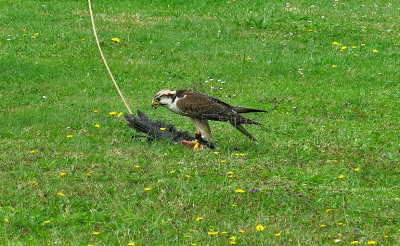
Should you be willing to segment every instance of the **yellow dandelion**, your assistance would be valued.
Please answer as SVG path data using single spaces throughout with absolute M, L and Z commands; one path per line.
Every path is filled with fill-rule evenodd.
M 321 228 L 325 228 L 327 226 L 325 224 L 321 224 L 320 227 Z
M 246 57 L 245 60 L 248 61 L 252 60 L 252 58 L 250 57 Z
M 92 244 L 88 244 L 87 246 L 94 246 Z
M 357 46 L 353 46 L 350 48 L 355 49 L 357 48 Z
M 196 221 L 200 221 L 203 220 L 203 217 L 198 217 L 197 216 Z
M 98 113 L 99 111 L 99 109 L 97 109 L 92 111 L 95 113 Z
M 341 175 L 338 176 L 338 179 L 343 179 L 345 176 L 341 174 Z
M 21 36 L 27 36 L 27 34 L 25 33 Z
M 101 233 L 96 231 L 91 234 L 93 235 L 99 235 Z
M 117 112 L 113 111 L 108 113 L 110 114 L 109 115 L 113 116 L 117 114 Z
M 57 193 L 58 196 L 65 196 L 65 194 L 61 192 Z
M 149 187 L 144 188 L 145 191 L 150 191 L 152 189 Z
M 340 46 L 338 45 L 341 45 L 337 42 L 333 42 L 332 45 Z
M 236 238 L 236 236 L 232 236 L 228 238 L 231 240 L 235 240 Z
M 342 241 L 340 239 L 336 239 L 335 238 L 334 243 L 338 243 Z
M 24 28 L 21 29 L 22 32 L 26 32 L 26 29 Z
M 342 222 L 338 222 L 337 225 L 339 226 L 343 226 L 345 224 Z
M 87 174 L 88 177 L 92 175 L 90 172 L 88 173 Z
M 367 45 L 364 43 L 362 43 L 361 46 L 363 46 L 363 47 Z
M 220 153 L 217 151 L 212 152 L 217 155 Z
M 186 234 L 184 236 L 185 238 L 189 238 L 190 236 Z
M 276 237 L 280 237 L 281 235 L 281 233 L 277 233 L 273 235 Z
M 360 56 L 358 54 L 354 54 L 355 57 Z
M 375 49 L 371 52 L 376 53 L 380 52 L 379 51 Z
M 135 246 L 135 243 L 134 242 L 130 242 L 129 241 L 128 246 Z
M 352 243 L 350 244 L 354 245 L 358 244 L 358 241 L 354 241 L 356 240 L 350 242 Z
M 160 129 L 161 131 L 165 131 L 167 129 L 162 127 Z
M 32 182 L 32 184 L 36 184 L 37 182 L 38 181 L 34 180 L 30 182 Z
M 68 135 L 65 137 L 70 138 L 74 137 L 72 136 L 74 135 Z
M 172 174 L 176 172 L 175 170 L 172 170 L 168 173 Z
M 222 231 L 221 234 L 227 234 L 227 232 L 226 231 Z
M 116 38 L 112 38 L 112 41 L 116 42 L 114 43 L 119 43 L 120 41 L 120 39 L 115 37 Z
M 185 175 L 186 178 L 190 178 L 192 176 L 188 175 Z
M 324 211 L 329 212 L 333 211 L 331 210 L 333 209 L 327 209 Z
M 100 128 L 100 125 L 99 124 L 95 124 L 94 127 L 96 128 Z
M 236 189 L 235 192 L 238 193 L 244 193 L 245 191 L 241 189 Z
M 358 172 L 359 170 L 360 172 L 360 168 L 356 167 L 358 168 L 354 168 L 353 170 Z
M 235 204 L 230 205 L 233 207 L 237 207 L 239 205 Z
M 60 176 L 63 177 L 67 176 L 69 174 L 66 172 L 60 172 Z
M 384 238 L 389 238 L 389 236 L 388 235 L 384 235 Z
M 194 246 L 197 246 L 197 243 L 193 243 L 190 245 Z
M 40 34 L 38 33 L 34 33 L 34 36 L 38 36 Z
M 29 151 L 33 154 L 37 151 L 34 150 Z
M 83 41 L 87 40 L 85 38 L 81 38 L 82 42 Z
M 265 230 L 264 226 L 263 226 L 260 224 L 256 226 L 256 230 L 259 231 L 264 231 Z
M 5 218 L 4 221 L 5 223 L 9 223 L 11 221 L 9 219 Z
M 241 229 L 240 228 L 239 233 L 244 233 L 246 231 Z
M 36 36 L 31 36 L 32 39 L 36 39 Z
M 52 221 L 49 220 L 44 221 L 45 224 L 48 224 Z
M 117 117 L 119 117 L 123 116 L 123 113 L 121 112 L 119 113 L 118 113 Z
M 337 65 L 333 65 L 330 67 L 334 68 L 337 68 Z
M 368 241 L 367 243 L 368 245 L 372 245 L 376 244 L 376 241 L 370 240 L 372 241 Z
M 346 50 L 347 48 L 347 46 L 342 46 L 341 48 L 342 50 Z
M 236 153 L 233 155 L 238 156 L 244 156 L 244 153 Z
M 229 243 L 233 245 L 238 243 L 234 241 L 230 241 Z
M 312 29 L 307 30 L 310 32 L 311 32 L 314 30 Z
M 218 233 L 219 232 L 210 231 L 209 230 L 208 235 L 217 235 Z
M 220 160 L 221 163 L 226 163 L 226 160 Z

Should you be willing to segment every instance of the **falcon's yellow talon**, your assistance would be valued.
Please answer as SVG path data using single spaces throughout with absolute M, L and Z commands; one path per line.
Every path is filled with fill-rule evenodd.
M 196 150 L 200 150 L 200 143 L 196 140 L 194 140 L 195 145 L 194 145 L 193 149 Z

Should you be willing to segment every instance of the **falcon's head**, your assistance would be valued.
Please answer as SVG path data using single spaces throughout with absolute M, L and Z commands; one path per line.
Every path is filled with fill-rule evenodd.
M 152 101 L 152 106 L 155 110 L 158 106 L 164 106 L 168 107 L 169 106 L 173 103 L 174 99 L 176 96 L 176 91 L 166 90 L 161 90 L 155 95 Z

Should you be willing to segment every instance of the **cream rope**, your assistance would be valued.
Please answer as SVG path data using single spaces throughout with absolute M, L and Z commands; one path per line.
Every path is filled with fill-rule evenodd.
M 130 114 L 133 114 L 125 99 L 116 82 L 107 63 L 107 62 L 100 46 L 100 45 L 97 34 L 94 19 L 91 4 L 91 0 L 88 0 L 88 2 L 90 14 L 92 25 L 93 30 L 97 45 L 98 48 L 103 61 L 112 80 L 114 84 L 114 85 L 118 92 L 125 106 Z

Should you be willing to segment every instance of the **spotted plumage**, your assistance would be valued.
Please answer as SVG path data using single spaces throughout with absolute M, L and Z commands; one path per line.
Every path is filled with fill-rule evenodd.
M 232 106 L 218 99 L 202 93 L 184 90 L 161 90 L 153 97 L 152 105 L 155 109 L 159 106 L 165 107 L 177 114 L 189 117 L 192 119 L 193 123 L 197 129 L 205 139 L 210 140 L 211 136 L 210 126 L 209 128 L 208 120 L 228 122 L 252 140 L 257 141 L 241 124 L 249 124 L 260 125 L 260 123 L 246 118 L 240 115 L 240 113 L 259 112 L 265 112 L 267 111 L 244 107 Z

